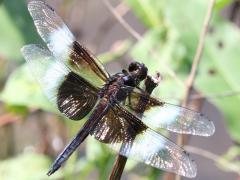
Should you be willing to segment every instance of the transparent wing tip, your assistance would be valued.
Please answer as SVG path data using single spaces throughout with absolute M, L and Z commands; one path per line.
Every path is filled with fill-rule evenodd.
M 24 53 L 26 49 L 29 49 L 31 45 L 29 44 L 27 45 L 25 45 L 20 49 L 21 53 Z
M 20 51 L 24 57 L 27 61 L 30 60 L 33 55 L 40 57 L 41 57 L 42 54 L 49 55 L 50 57 L 50 52 L 42 46 L 38 44 L 30 44 L 23 46 L 20 50 Z
M 30 2 L 28 4 L 28 8 L 31 8 L 32 5 L 37 4 L 45 4 L 45 2 L 41 0 L 30 0 Z
M 38 3 L 36 4 L 42 3 L 43 3 L 43 2 L 39 0 L 40 1 L 37 1 L 33 0 L 29 2 L 27 6 L 29 11 L 30 10 L 33 8 L 31 7 L 35 5 L 34 4 Z
M 215 132 L 215 126 L 213 122 L 209 120 L 209 126 L 208 124 L 209 128 L 209 132 L 208 136 L 212 136 Z
M 189 171 L 186 175 L 186 177 L 191 178 L 195 178 L 197 175 L 197 166 L 194 160 L 191 160 L 191 170 L 189 170 Z
M 20 50 L 21 54 L 26 58 L 28 53 L 26 52 L 29 52 L 30 48 L 31 50 L 31 45 L 27 45 L 23 46 Z
M 204 127 L 204 131 L 202 132 L 205 132 L 200 135 L 205 136 L 207 136 L 205 137 L 212 136 L 215 132 L 215 126 L 213 122 L 214 121 L 209 120 L 207 117 L 202 114 L 200 114 L 201 118 L 201 122 L 202 122 Z
M 37 12 L 32 12 L 36 10 L 39 11 L 44 9 L 42 8 L 47 8 L 52 11 L 54 12 L 54 9 L 50 6 L 44 1 L 40 0 L 33 0 L 29 2 L 27 8 L 28 6 L 28 9 L 31 15 L 35 14 Z
M 179 175 L 184 176 L 190 178 L 195 178 L 197 174 L 197 166 L 194 160 L 191 159 L 188 153 L 184 152 L 185 156 L 184 165 L 183 163 L 181 168 L 179 168 L 179 172 L 178 173 Z

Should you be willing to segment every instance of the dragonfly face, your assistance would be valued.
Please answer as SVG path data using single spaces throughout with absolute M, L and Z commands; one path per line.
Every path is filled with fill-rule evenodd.
M 132 62 L 129 66 L 128 68 L 129 74 L 127 77 L 128 77 L 128 81 L 124 82 L 126 83 L 124 84 L 130 86 L 135 87 L 139 85 L 140 81 L 143 81 L 147 76 L 148 71 L 147 67 L 143 64 L 141 64 L 137 62 Z
M 147 75 L 148 70 L 145 65 L 137 62 L 131 63 L 127 71 L 110 76 L 99 61 L 84 47 L 78 42 L 62 20 L 51 7 L 42 1 L 32 1 L 28 4 L 28 8 L 38 32 L 47 45 L 47 48 L 40 45 L 27 45 L 22 48 L 22 53 L 36 78 L 40 84 L 45 94 L 58 110 L 71 120 L 80 120 L 90 113 L 90 117 L 72 140 L 54 162 L 52 167 L 48 173 L 49 176 L 61 167 L 61 166 L 75 150 L 85 139 L 89 135 L 106 144 L 118 153 L 129 158 L 142 162 L 157 168 L 176 173 L 183 176 L 190 177 L 195 177 L 197 170 L 195 164 L 183 149 L 159 133 L 159 128 L 163 128 L 176 133 L 209 136 L 213 134 L 215 130 L 214 124 L 204 116 L 197 112 L 181 107 L 163 102 L 156 98 L 151 97 L 148 93 L 144 92 L 139 86 L 140 82 L 149 78 Z M 138 115 L 144 112 L 143 116 Z

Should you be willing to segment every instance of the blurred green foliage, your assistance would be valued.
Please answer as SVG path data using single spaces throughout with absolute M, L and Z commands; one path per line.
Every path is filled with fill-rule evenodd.
M 233 0 L 216 0 L 215 8 L 218 10 L 220 10 L 226 6 L 227 5 L 235 1 Z
M 0 44 L 0 48 L 1 56 L 9 60 L 23 61 L 22 55 L 21 54 L 19 50 L 23 45 L 29 43 L 37 42 L 41 41 L 33 25 L 33 22 L 27 10 L 26 1 L 24 0 L 18 0 L 17 2 L 13 0 L 5 0 L 1 2 L 0 11 L 0 23 L 2 24 L 0 34 L 1 39 Z
M 26 154 L 19 155 L 18 157 L 10 159 L 3 161 L 0 162 L 0 178 L 4 180 L 6 179 L 11 180 L 13 180 L 17 178 L 19 180 L 28 180 L 41 179 L 45 179 L 46 175 L 45 175 L 47 171 L 50 164 L 50 159 L 45 156 L 37 154 L 30 153 L 26 153 Z
M 231 146 L 233 147 L 230 147 L 228 151 L 219 159 L 217 163 L 219 167 L 220 168 L 225 171 L 228 172 L 234 171 L 236 172 L 240 172 L 240 163 L 238 159 L 238 158 L 240 155 L 240 147 L 236 146 Z
M 22 105 L 20 106 L 25 106 L 35 108 L 40 108 L 44 110 L 55 112 L 56 112 L 56 109 L 54 108 L 43 94 L 39 86 L 36 81 L 31 75 L 27 66 L 27 64 L 24 64 L 18 67 L 9 77 L 4 89 L 0 95 L 1 99 L 9 104 L 17 106 Z M 21 96 L 17 93 L 21 91 Z
M 165 77 L 160 89 L 156 91 L 155 95 L 163 97 L 175 97 L 175 103 L 181 99 L 184 89 L 180 86 L 169 76 L 165 66 L 169 66 L 184 81 L 189 73 L 197 45 L 200 32 L 208 4 L 209 0 L 190 0 L 186 1 L 172 0 L 125 0 L 133 11 L 145 25 L 147 30 L 143 37 L 142 41 L 138 42 L 131 47 L 130 53 L 132 58 L 145 63 L 153 75 L 156 71 L 160 71 Z M 14 1 L 14 0 L 0 1 L 0 24 L 4 24 L 1 28 L 0 35 L 1 39 L 0 44 L 0 53 L 7 62 L 16 61 L 19 66 L 8 78 L 3 89 L 0 94 L 0 100 L 10 107 L 15 107 L 38 108 L 56 113 L 56 109 L 46 100 L 36 82 L 32 77 L 26 66 L 20 53 L 20 49 L 24 44 L 33 43 L 38 43 L 41 41 L 34 28 L 32 20 L 27 10 L 25 0 Z M 240 37 L 239 30 L 232 24 L 220 17 L 220 10 L 232 1 L 230 0 L 217 0 L 214 16 L 211 22 L 211 30 L 208 34 L 202 59 L 196 81 L 196 88 L 204 94 L 216 94 L 227 91 L 236 90 L 240 90 L 240 73 L 239 69 L 240 65 L 240 51 L 239 47 Z M 97 170 L 100 179 L 106 179 L 109 173 L 114 160 L 114 156 L 108 153 L 108 149 L 104 146 L 89 138 L 86 145 L 86 157 L 79 157 L 75 154 L 66 165 L 61 176 L 67 178 L 71 179 L 72 172 L 81 179 L 88 177 L 91 171 Z M 6 168 L 11 170 L 9 175 L 18 173 L 20 179 L 27 179 L 23 176 L 32 177 L 33 174 L 40 179 L 45 174 L 49 164 L 49 160 L 44 157 L 33 154 L 28 155 L 23 155 L 14 159 L 4 161 L 0 163 L 0 172 L 6 171 Z M 229 133 L 235 141 L 240 142 L 240 129 L 238 104 L 240 103 L 240 96 L 223 98 L 210 100 L 224 113 Z M 130 45 L 127 41 L 124 47 L 115 53 L 110 52 L 99 57 L 103 62 L 109 62 L 125 53 L 127 49 Z M 150 178 L 155 179 L 160 175 L 159 171 L 151 170 Z M 127 170 L 133 170 L 137 162 L 130 161 L 127 165 Z M 23 175 L 24 170 L 19 168 L 18 163 L 23 167 L 29 167 L 28 174 Z M 75 133 L 79 127 L 69 125 L 70 129 Z M 153 50 L 157 56 L 153 56 L 149 49 Z
M 140 0 L 127 0 L 136 13 L 150 29 L 144 36 L 143 42 L 137 43 L 132 50 L 132 55 L 134 59 L 139 59 L 149 67 L 152 72 L 159 71 L 163 73 L 167 73 L 165 68 L 160 64 L 164 63 L 171 67 L 178 76 L 184 80 L 190 71 L 192 59 L 193 59 L 203 21 L 204 16 L 206 12 L 209 0 L 189 0 L 186 4 L 176 0 L 161 1 L 155 0 L 150 1 Z M 196 88 L 204 94 L 217 94 L 228 91 L 236 91 L 240 89 L 240 83 L 239 81 L 240 73 L 239 69 L 240 65 L 239 59 L 240 55 L 239 47 L 240 37 L 239 31 L 234 25 L 220 17 L 220 12 L 216 10 L 211 22 L 211 30 L 208 34 L 201 63 L 199 68 L 199 72 L 196 79 Z M 240 136 L 239 132 L 240 126 L 238 119 L 239 114 L 238 107 L 240 96 L 231 97 L 211 100 L 224 114 L 229 132 L 234 140 L 240 142 Z M 172 97 L 170 96 L 182 97 L 182 90 L 172 78 L 166 78 L 167 84 L 166 88 L 162 84 L 161 91 L 161 96 Z M 152 57 L 146 49 L 145 42 L 158 54 L 158 59 Z M 232 1 L 218 1 L 216 6 L 225 5 Z M 150 21 L 151 17 L 155 17 L 154 22 Z M 171 88 L 168 87 L 170 83 Z

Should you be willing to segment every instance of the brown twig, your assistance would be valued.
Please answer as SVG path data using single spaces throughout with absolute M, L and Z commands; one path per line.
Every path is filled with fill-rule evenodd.
M 19 116 L 12 113 L 7 113 L 0 116 L 0 127 L 3 126 L 7 125 L 8 124 L 12 123 L 18 120 L 19 120 Z
M 184 149 L 188 151 L 189 152 L 202 156 L 208 159 L 212 160 L 216 162 L 220 159 L 220 156 L 217 155 L 213 153 L 203 149 L 197 147 L 189 146 L 184 146 Z
M 229 97 L 234 96 L 238 96 L 240 95 L 240 91 L 227 91 L 225 92 L 213 94 L 209 94 L 207 95 L 199 94 L 191 95 L 190 98 L 190 100 L 198 99 L 202 99 L 203 98 L 211 100 L 212 99 L 217 99 Z
M 195 56 L 193 62 L 191 70 L 186 82 L 185 87 L 185 93 L 184 98 L 182 104 L 182 106 L 187 106 L 188 103 L 190 98 L 191 92 L 193 88 L 194 81 L 196 76 L 198 66 L 200 62 L 204 46 L 204 43 L 208 28 L 208 27 L 212 13 L 215 2 L 215 0 L 211 0 L 209 4 L 209 5 L 206 16 L 204 22 L 202 30 L 200 36 L 198 45 Z M 181 140 L 179 140 L 179 144 L 182 145 Z M 179 137 L 181 137 L 180 135 Z
M 221 163 L 221 162 L 225 164 L 227 167 L 227 168 L 233 172 L 238 173 L 236 174 L 240 175 L 240 173 L 237 167 L 230 162 L 226 160 L 225 160 L 220 156 L 213 153 L 204 149 L 198 148 L 199 147 L 188 146 L 184 146 L 184 150 L 185 148 L 188 152 L 196 154 L 200 156 L 204 157 L 213 161 L 217 164 Z
M 142 39 L 141 35 L 132 28 L 122 17 L 115 9 L 110 3 L 108 0 L 103 0 L 103 1 L 105 5 L 114 16 L 121 25 L 136 39 L 139 41 L 143 40 Z
M 131 35 L 138 41 L 139 41 L 143 40 L 142 36 L 129 25 L 123 18 L 115 9 L 110 3 L 108 0 L 103 0 L 103 1 L 105 5 L 117 20 L 129 33 Z M 183 87 L 184 85 L 183 81 L 178 77 L 174 71 L 174 70 L 171 69 L 168 64 L 164 63 L 162 64 L 167 71 L 170 76 L 181 86 Z M 155 51 L 153 51 L 149 45 L 145 44 L 144 44 L 146 49 L 151 53 L 153 57 L 158 58 L 158 56 Z
M 202 94 L 199 92 L 196 94 L 191 94 L 190 99 L 189 97 L 189 101 L 197 100 L 201 99 L 212 100 L 225 98 L 237 96 L 240 96 L 240 90 L 236 90 L 238 91 L 229 91 L 221 92 L 213 94 Z M 169 97 L 164 97 L 164 99 L 168 101 L 171 100 L 175 100 L 180 101 L 179 97 L 171 96 L 167 96 Z
M 95 34 L 97 35 L 95 36 L 93 42 L 94 40 L 94 44 L 96 51 L 100 46 L 100 45 L 105 37 L 114 26 L 116 22 L 117 23 L 116 19 L 112 16 L 109 16 L 101 25 L 99 28 L 99 33 Z M 129 8 L 126 4 L 122 2 L 123 3 L 118 4 L 116 8 L 115 9 L 116 12 L 121 16 L 123 16 L 128 13 L 129 9 Z
M 215 3 L 215 0 L 211 0 L 209 3 L 209 4 L 206 15 L 204 21 L 202 29 L 200 35 L 198 45 L 193 61 L 190 73 L 187 79 L 185 86 L 185 93 L 184 98 L 182 104 L 182 106 L 186 107 L 188 105 L 193 87 L 197 72 L 198 67 L 200 62 L 204 46 L 205 39 L 207 34 L 208 28 L 212 14 Z M 183 135 L 178 135 L 177 139 L 177 143 L 181 146 L 183 145 Z M 179 180 L 182 178 L 178 175 L 177 174 L 175 180 Z
M 191 90 L 192 90 L 195 78 L 197 73 L 197 69 L 199 65 L 201 58 L 204 46 L 205 39 L 207 34 L 208 28 L 210 21 L 213 9 L 215 2 L 215 0 L 211 0 L 209 4 L 209 6 L 207 12 L 202 29 L 200 36 L 198 45 L 193 61 L 191 70 L 186 82 L 186 87 L 184 99 L 182 104 L 185 106 L 186 106 L 189 100 Z

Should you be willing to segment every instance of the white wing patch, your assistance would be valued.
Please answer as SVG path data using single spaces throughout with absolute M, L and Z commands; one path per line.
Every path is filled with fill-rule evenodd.
M 69 51 L 68 53 L 69 47 L 71 47 L 74 40 L 74 38 L 72 34 L 66 26 L 65 25 L 60 28 L 59 28 L 51 33 L 50 38 L 49 49 L 53 52 L 55 56 L 60 56 L 64 59 L 68 59 Z
M 27 45 L 22 48 L 21 51 L 29 66 L 32 72 L 41 86 L 42 89 L 46 96 L 50 99 L 53 104 L 56 104 L 56 99 L 57 95 L 56 92 L 58 92 L 57 89 L 62 83 L 69 71 L 65 66 L 54 60 L 54 58 L 51 52 L 47 49 L 39 45 L 31 44 L 33 45 Z
M 150 127 L 156 130 L 159 128 L 164 128 L 170 131 L 183 134 L 189 134 L 203 136 L 209 136 L 213 135 L 215 131 L 215 127 L 212 121 L 211 121 L 206 117 L 200 113 L 181 107 L 165 103 L 165 104 L 162 105 L 164 106 L 154 107 L 150 110 L 145 112 L 143 117 L 141 118 L 144 123 Z

